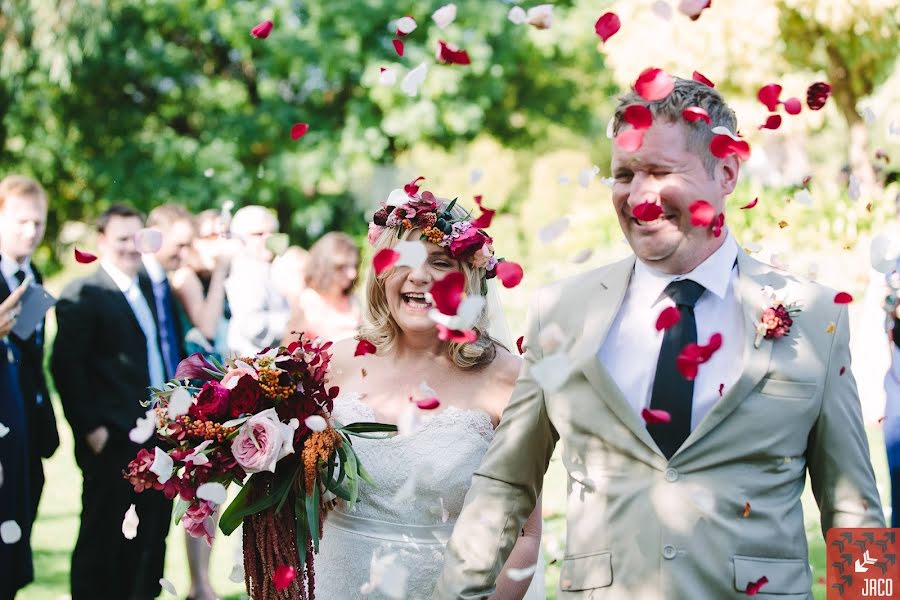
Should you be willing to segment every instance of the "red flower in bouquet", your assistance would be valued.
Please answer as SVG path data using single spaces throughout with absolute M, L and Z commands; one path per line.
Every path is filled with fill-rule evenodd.
M 217 381 L 209 381 L 204 384 L 196 398 L 196 400 L 189 409 L 189 414 L 193 419 L 219 421 L 228 415 L 229 407 L 229 390 Z
M 141 449 L 138 453 L 137 457 L 130 462 L 127 468 L 123 473 L 126 479 L 133 485 L 136 492 L 140 492 L 150 489 L 154 489 L 161 490 L 163 486 L 159 483 L 156 475 L 148 470 L 154 461 L 154 455 L 146 449 Z
M 229 417 L 235 418 L 245 414 L 254 414 L 260 407 L 260 399 L 262 391 L 258 383 L 250 377 L 241 377 L 238 381 L 237 385 L 230 391 L 229 398 L 230 402 Z

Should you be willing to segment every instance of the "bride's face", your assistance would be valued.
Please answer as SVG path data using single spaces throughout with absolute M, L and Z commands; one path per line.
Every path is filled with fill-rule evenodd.
M 428 316 L 428 311 L 434 306 L 425 300 L 425 293 L 430 290 L 435 281 L 441 280 L 449 273 L 460 270 L 460 262 L 447 255 L 443 247 L 423 240 L 427 255 L 426 260 L 418 268 L 402 267 L 394 268 L 385 281 L 385 292 L 391 315 L 403 333 L 413 333 L 430 331 L 437 335 L 435 324 Z M 413 235 L 408 239 L 416 239 Z

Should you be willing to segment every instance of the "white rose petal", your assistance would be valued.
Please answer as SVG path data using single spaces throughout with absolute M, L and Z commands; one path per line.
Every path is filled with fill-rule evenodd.
M 385 86 L 392 86 L 396 84 L 397 78 L 397 74 L 395 70 L 390 68 L 385 68 L 380 71 L 379 78 L 379 84 Z
M 451 3 L 443 6 L 438 9 L 432 14 L 432 18 L 438 28 L 442 29 L 446 27 L 454 21 L 457 15 L 457 9 L 456 5 Z
M 581 170 L 579 174 L 578 182 L 581 187 L 587 188 L 596 175 L 598 174 L 600 169 L 596 165 L 591 168 L 586 168 Z
M 409 403 L 400 414 L 397 423 L 397 436 L 412 435 L 421 429 L 421 422 L 419 416 L 420 411 L 416 410 L 416 405 L 413 403 Z
M 478 168 L 471 170 L 469 178 L 470 184 L 474 184 L 481 180 L 483 176 L 483 170 Z
M 553 241 L 562 235 L 568 228 L 570 224 L 570 219 L 567 217 L 562 217 L 541 228 L 538 233 L 539 238 L 543 243 L 547 244 Z
M 198 446 L 181 461 L 186 464 L 203 465 L 209 463 L 208 457 L 202 452 L 214 442 L 211 440 L 206 440 Z
M 897 121 L 893 121 L 889 124 L 888 133 L 891 136 L 900 136 L 900 123 L 896 122 Z
M 4 438 L 10 431 L 10 428 L 6 426 L 2 423 L 0 423 L 0 439 Z
M 615 135 L 615 115 L 609 119 L 606 130 L 606 135 L 607 139 L 614 139 Z
M 417 96 L 419 88 L 424 81 L 428 69 L 426 63 L 422 63 L 407 73 L 401 83 L 401 90 L 409 96 Z
M 412 17 L 408 16 L 400 17 L 396 22 L 396 29 L 405 35 L 409 34 L 417 28 L 417 23 Z
M 859 200 L 860 196 L 860 182 L 859 178 L 855 175 L 851 174 L 849 178 L 848 190 L 848 194 L 851 199 L 855 201 Z
M 325 419 L 321 416 L 317 415 L 312 415 L 307 417 L 304 422 L 309 429 L 313 431 L 319 432 L 324 431 L 327 427 L 327 423 Z
M 245 577 L 244 567 L 242 563 L 235 563 L 229 576 L 229 580 L 235 583 L 244 583 Z
M 875 113 L 871 107 L 864 107 L 861 114 L 865 121 L 866 125 L 871 125 L 875 122 L 877 117 Z
M 393 553 L 380 556 L 373 552 L 371 560 L 369 581 L 361 586 L 360 593 L 369 594 L 378 591 L 389 598 L 399 600 L 406 598 L 406 593 L 408 574 L 408 570 L 397 562 L 398 555 Z
M 227 492 L 225 487 L 223 484 L 216 482 L 208 482 L 201 485 L 197 488 L 196 494 L 198 498 L 220 505 L 224 504 L 227 498 Z
M 511 568 L 507 569 L 507 577 L 513 581 L 522 581 L 533 576 L 537 568 L 537 564 L 528 567 L 519 569 L 517 568 Z
M 808 206 L 812 204 L 812 198 L 808 191 L 804 189 L 801 189 L 796 192 L 793 197 L 793 200 L 799 204 Z
M 419 240 L 407 241 L 409 240 L 401 240 L 394 248 L 400 255 L 394 267 L 408 267 L 414 270 L 420 267 L 425 261 L 427 257 L 427 251 L 424 244 Z
M 531 368 L 530 373 L 541 388 L 547 393 L 551 393 L 559 389 L 568 377 L 571 371 L 571 361 L 565 353 L 560 353 L 547 356 L 536 363 Z
M 896 257 L 900 254 L 900 250 L 892 237 L 885 234 L 878 234 L 872 240 L 870 247 L 870 261 L 873 268 L 880 273 L 887 274 L 893 270 L 896 263 Z
M 431 320 L 444 326 L 450 329 L 459 330 L 471 329 L 482 313 L 486 301 L 484 297 L 479 295 L 469 295 L 460 304 L 457 310 L 457 314 L 453 316 L 445 315 L 441 313 L 436 309 L 430 309 L 427 314 Z
M 174 464 L 172 457 L 158 447 L 154 447 L 154 461 L 148 470 L 157 475 L 159 483 L 164 484 L 172 477 Z
M 527 14 L 527 23 L 539 29 L 547 29 L 551 27 L 553 19 L 553 4 L 541 4 L 528 9 Z
M 160 586 L 167 592 L 173 596 L 177 596 L 177 592 L 175 587 L 172 582 L 165 578 L 161 578 L 159 581 Z
M 178 387 L 169 397 L 169 401 L 167 409 L 167 415 L 169 419 L 173 420 L 188 413 L 190 407 L 193 399 L 189 392 L 184 388 Z
M 21 528 L 16 521 L 8 520 L 0 524 L 0 540 L 6 544 L 15 544 L 21 539 L 22 535 Z
M 555 323 L 550 323 L 540 331 L 538 343 L 546 355 L 553 354 L 566 342 L 566 336 L 562 329 Z
M 150 228 L 145 228 L 136 232 L 134 238 L 136 250 L 143 254 L 152 254 L 156 252 L 160 249 L 162 242 L 162 233 L 158 230 Z
M 131 504 L 124 516 L 121 526 L 121 530 L 124 537 L 129 540 L 132 540 L 136 537 L 140 519 L 137 514 L 135 505 Z
M 135 427 L 129 431 L 129 438 L 133 443 L 142 444 L 151 438 L 156 431 L 156 415 L 155 410 L 151 408 L 145 414 L 145 416 L 137 419 Z
M 440 497 L 439 500 L 441 512 L 441 519 L 442 523 L 447 523 L 449 516 L 449 512 L 446 508 L 442 497 Z
M 668 21 L 671 19 L 673 13 L 671 5 L 663 0 L 656 0 L 651 7 L 651 11 L 659 18 Z
M 593 250 L 588 248 L 578 251 L 572 258 L 572 262 L 576 264 L 580 264 L 585 262 L 590 259 L 593 254 Z
M 567 175 L 563 174 L 558 177 L 558 183 L 563 186 L 567 185 L 572 182 L 571 181 L 570 177 Z
M 392 206 L 399 206 L 409 202 L 410 198 L 403 189 L 393 189 L 390 193 L 387 199 L 386 204 Z
M 517 25 L 524 24 L 527 20 L 527 15 L 524 9 L 519 6 L 513 6 L 508 13 L 507 18 L 513 23 Z

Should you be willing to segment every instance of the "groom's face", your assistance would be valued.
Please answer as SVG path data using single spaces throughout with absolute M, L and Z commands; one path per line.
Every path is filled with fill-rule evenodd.
M 681 124 L 661 121 L 653 124 L 645 133 L 641 147 L 632 153 L 613 145 L 612 173 L 614 178 L 613 201 L 622 230 L 636 255 L 648 265 L 666 273 L 679 274 L 691 271 L 717 249 L 724 237 L 715 238 L 708 227 L 694 227 L 691 222 L 690 205 L 697 200 L 704 200 L 714 207 L 717 214 L 723 210 L 725 196 L 731 192 L 736 182 L 738 163 L 733 156 L 720 160 L 713 174 L 708 173 L 700 157 L 687 147 L 684 128 Z M 648 202 L 659 205 L 663 211 L 659 218 L 650 222 L 637 220 L 632 213 L 633 207 Z

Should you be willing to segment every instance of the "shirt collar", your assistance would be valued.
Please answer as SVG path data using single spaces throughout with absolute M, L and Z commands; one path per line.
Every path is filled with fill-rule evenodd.
M 652 305 L 658 302 L 668 284 L 675 280 L 689 279 L 698 283 L 721 299 L 725 299 L 731 279 L 731 273 L 735 265 L 738 249 L 737 243 L 728 231 L 725 241 L 718 249 L 691 272 L 681 275 L 674 275 L 661 272 L 649 266 L 640 259 L 636 261 L 632 283 L 634 292 L 638 297 L 647 299 Z
M 155 257 L 155 256 L 148 254 L 144 254 L 142 257 L 143 264 L 152 282 L 156 284 L 166 281 L 167 277 L 166 271 Z
M 127 293 L 131 288 L 137 284 L 137 276 L 129 276 L 107 261 L 101 261 L 101 266 L 113 280 L 116 285 L 123 293 Z
M 22 263 L 17 263 L 11 258 L 5 255 L 0 255 L 0 272 L 6 280 L 13 280 L 15 275 L 20 269 L 27 274 L 31 274 L 32 272 L 30 264 L 30 259 L 26 258 Z

